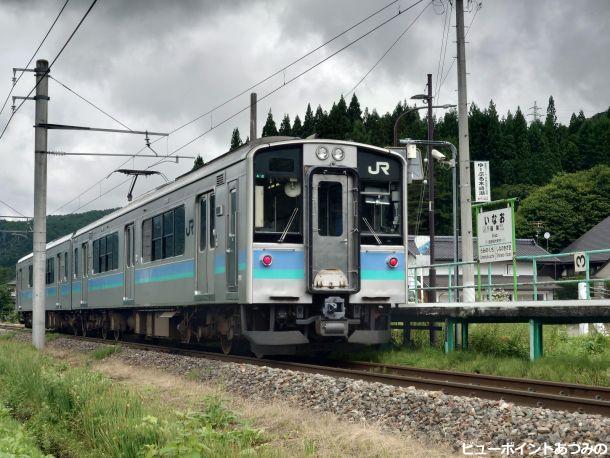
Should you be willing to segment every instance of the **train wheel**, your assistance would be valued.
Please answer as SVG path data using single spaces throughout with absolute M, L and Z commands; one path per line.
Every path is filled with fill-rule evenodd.
M 181 342 L 187 344 L 192 342 L 193 340 L 194 335 L 190 326 L 186 326 L 180 333 L 180 338 Z
M 230 353 L 232 349 L 233 339 L 225 335 L 221 335 L 220 337 L 220 341 L 222 352 L 226 355 L 230 354 Z

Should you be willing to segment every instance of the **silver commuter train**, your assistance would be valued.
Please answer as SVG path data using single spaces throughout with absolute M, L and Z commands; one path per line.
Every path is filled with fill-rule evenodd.
M 381 344 L 390 340 L 390 306 L 406 302 L 406 169 L 404 157 L 387 149 L 347 141 L 269 137 L 255 140 L 137 198 L 128 205 L 79 230 L 47 245 L 46 290 L 46 327 L 119 339 L 123 333 L 184 341 L 219 341 L 223 351 L 229 353 L 237 340 L 246 341 L 256 356 L 331 350 L 365 344 Z M 17 262 L 17 307 L 23 322 L 31 325 L 32 297 L 32 253 Z

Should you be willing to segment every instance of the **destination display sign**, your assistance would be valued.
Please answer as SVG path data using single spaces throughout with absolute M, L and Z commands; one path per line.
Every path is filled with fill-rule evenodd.
M 477 228 L 478 256 L 480 262 L 495 262 L 512 260 L 514 255 L 513 236 L 513 228 L 512 213 L 509 207 L 490 211 L 482 212 L 477 215 Z

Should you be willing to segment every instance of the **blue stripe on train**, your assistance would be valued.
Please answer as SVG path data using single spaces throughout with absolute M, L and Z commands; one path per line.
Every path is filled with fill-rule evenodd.
M 193 278 L 195 275 L 195 264 L 194 259 L 188 259 L 188 260 L 155 266 L 137 269 L 135 273 L 135 280 L 136 284 L 146 284 L 156 282 L 164 282 L 182 279 Z

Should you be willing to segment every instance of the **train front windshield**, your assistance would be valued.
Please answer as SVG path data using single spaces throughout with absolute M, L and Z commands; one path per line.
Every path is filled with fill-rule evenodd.
M 300 147 L 293 147 L 289 148 L 274 149 L 257 153 L 254 162 L 255 184 L 255 241 L 276 243 L 280 241 L 302 243 L 302 218 L 303 212 L 302 183 L 302 156 Z

